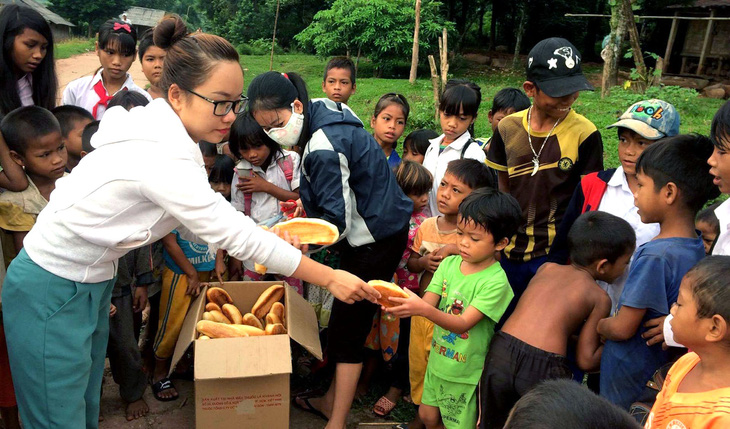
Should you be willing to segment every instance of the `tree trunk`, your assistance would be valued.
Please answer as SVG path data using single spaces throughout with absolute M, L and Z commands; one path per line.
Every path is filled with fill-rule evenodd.
M 362 45 L 358 46 L 357 59 L 356 57 L 355 67 L 356 75 L 359 67 L 359 63 L 361 56 L 361 46 Z M 349 56 L 348 57 L 349 59 Z
M 618 84 L 618 67 L 621 50 L 621 45 L 624 39 L 626 26 L 625 24 L 624 9 L 621 3 L 622 0 L 616 0 L 617 3 L 611 6 L 611 19 L 610 21 L 611 31 L 608 43 L 601 53 L 604 62 L 601 97 L 607 97 L 610 93 L 610 89 Z
M 640 45 L 639 33 L 638 32 L 631 4 L 631 0 L 622 0 L 622 4 L 624 9 L 624 21 L 628 32 L 634 60 L 637 73 L 641 76 L 643 81 L 648 81 L 649 77 L 647 74 L 646 66 L 643 57 L 643 52 Z M 646 88 L 639 88 L 640 92 Z
M 411 67 L 410 71 L 409 80 L 410 84 L 414 84 L 416 80 L 417 74 L 418 61 L 419 51 L 419 40 L 420 20 L 420 16 L 421 0 L 416 0 L 415 9 L 415 24 L 413 40 L 412 57 Z
M 518 7 L 519 7 L 520 18 L 516 36 L 515 49 L 512 64 L 512 69 L 517 69 L 519 65 L 519 55 L 521 48 L 522 41 L 525 29 L 527 19 L 527 15 L 526 11 L 529 6 L 525 0 L 524 2 L 520 3 Z
M 440 39 L 439 48 L 440 46 L 440 57 L 441 79 L 441 88 L 444 88 L 447 82 L 448 78 L 448 71 L 449 67 L 448 60 L 448 48 L 447 29 L 443 28 L 442 36 Z
M 483 23 L 484 17 L 486 10 L 486 4 L 483 4 L 480 9 L 478 15 L 478 21 L 477 40 L 480 44 L 483 40 L 483 35 L 484 37 L 483 30 Z
M 273 61 L 274 53 L 276 42 L 276 33 L 278 21 L 280 1 L 278 0 L 277 0 L 277 4 L 275 18 L 274 26 L 273 30 L 272 43 L 270 58 L 270 68 L 269 72 L 273 70 Z
M 435 113 L 435 123 L 438 124 L 439 120 L 438 108 L 440 95 L 439 78 L 434 58 L 431 54 L 428 57 L 430 67 L 431 75 L 431 80 L 433 89 L 433 93 Z
M 490 36 L 489 40 L 488 49 L 490 51 L 494 50 L 496 43 L 496 38 L 497 8 L 498 0 L 492 0 L 492 12 L 490 24 Z

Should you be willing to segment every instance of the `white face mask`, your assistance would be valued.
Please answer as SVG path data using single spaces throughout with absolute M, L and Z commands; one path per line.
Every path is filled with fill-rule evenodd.
M 294 110 L 294 103 L 292 103 L 292 114 L 287 123 L 283 127 L 277 128 L 273 128 L 267 131 L 268 136 L 273 140 L 283 146 L 292 147 L 296 145 L 303 130 L 304 116 L 303 114 L 296 113 Z

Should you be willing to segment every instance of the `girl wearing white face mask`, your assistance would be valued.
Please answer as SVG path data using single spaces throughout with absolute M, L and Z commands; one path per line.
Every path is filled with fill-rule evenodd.
M 296 73 L 267 72 L 256 77 L 248 87 L 249 109 L 255 120 L 272 139 L 285 146 L 297 145 L 303 149 L 299 192 L 303 206 L 308 216 L 327 220 L 338 227 L 341 241 L 335 245 L 340 252 L 342 268 L 366 280 L 391 280 L 406 244 L 410 214 L 414 204 L 399 188 L 381 148 L 356 115 L 345 105 L 326 99 L 309 100 L 304 82 Z M 329 323 L 328 358 L 337 364 L 335 378 L 324 398 L 310 399 L 296 398 L 295 405 L 316 414 L 324 414 L 329 420 L 326 428 L 344 428 L 362 366 L 362 351 L 377 306 L 370 303 L 356 303 L 351 306 L 335 299 Z

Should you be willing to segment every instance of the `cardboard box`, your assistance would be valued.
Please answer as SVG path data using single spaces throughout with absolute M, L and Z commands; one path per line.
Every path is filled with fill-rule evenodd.
M 172 360 L 171 371 L 190 345 L 194 341 L 195 358 L 194 363 L 196 428 L 263 428 L 272 429 L 289 427 L 291 358 L 290 337 L 319 359 L 323 359 L 317 321 L 313 308 L 294 289 L 282 282 L 225 282 L 222 287 L 229 293 L 241 313 L 249 312 L 261 293 L 273 284 L 285 284 L 285 294 L 282 300 L 285 306 L 288 335 L 280 335 L 202 340 L 197 340 L 196 324 L 202 317 L 206 301 L 204 290 L 192 304 L 184 321 Z

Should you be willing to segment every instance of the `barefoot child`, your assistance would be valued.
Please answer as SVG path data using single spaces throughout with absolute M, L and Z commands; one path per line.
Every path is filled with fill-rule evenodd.
M 634 250 L 635 236 L 633 229 L 625 220 L 604 212 L 591 212 L 581 216 L 575 221 L 569 236 L 572 265 L 545 264 L 538 271 L 521 298 L 515 310 L 492 341 L 486 360 L 481 386 L 481 428 L 502 428 L 514 404 L 537 384 L 547 379 L 558 378 L 572 379 L 573 374 L 566 356 L 571 335 L 579 334 L 575 359 L 582 370 L 589 371 L 597 369 L 600 363 L 602 347 L 596 328 L 598 321 L 610 314 L 611 303 L 607 294 L 596 284 L 596 280 L 611 281 L 623 273 Z
M 648 320 L 667 315 L 677 296 L 681 279 L 694 264 L 705 256 L 702 240 L 696 233 L 694 221 L 696 213 L 709 199 L 717 195 L 705 162 L 712 152 L 712 144 L 708 138 L 697 135 L 679 135 L 665 139 L 661 144 L 651 146 L 643 152 L 636 165 L 638 187 L 634 195 L 639 214 L 643 223 L 660 223 L 660 233 L 652 240 L 638 248 L 631 264 L 627 279 L 619 301 L 617 313 L 612 317 L 601 320 L 598 325 L 598 332 L 606 341 L 601 361 L 600 394 L 626 410 L 636 401 L 646 383 L 658 368 L 669 361 L 669 354 L 658 345 L 648 346 L 641 335 L 646 330 L 643 326 Z
M 118 20 L 110 19 L 103 23 L 99 28 L 98 37 L 95 48 L 102 67 L 94 75 L 82 77 L 69 83 L 63 93 L 62 104 L 82 107 L 91 112 L 95 119 L 100 120 L 106 111 L 109 100 L 119 91 L 126 90 L 139 92 L 152 102 L 152 97 L 143 89 L 136 85 L 128 71 L 135 59 L 137 36 L 136 31 L 133 27 Z
M 672 367 L 666 377 L 661 391 L 657 397 L 646 424 L 645 429 L 663 429 L 686 428 L 698 429 L 725 428 L 730 426 L 730 411 L 727 406 L 730 401 L 730 324 L 730 256 L 710 256 L 701 261 L 686 273 L 681 283 L 677 300 L 670 311 L 673 316 L 671 325 L 675 340 L 693 350 L 679 359 Z
M 474 428 L 477 421 L 477 385 L 482 373 L 484 360 L 496 326 L 513 295 L 505 274 L 494 256 L 508 244 L 521 221 L 521 211 L 514 197 L 490 188 L 473 191 L 458 208 L 458 255 L 446 258 L 440 265 L 422 298 L 409 290 L 409 298 L 389 298 L 399 305 L 387 310 L 399 317 L 418 315 L 435 323 L 430 348 L 432 353 L 427 366 L 419 415 L 427 428 Z
M 399 138 L 401 137 L 405 128 L 410 110 L 409 104 L 403 95 L 394 93 L 389 93 L 382 96 L 377 103 L 370 124 L 373 131 L 373 136 L 385 154 L 388 164 L 391 169 L 395 169 L 400 164 L 401 159 L 396 150 Z

